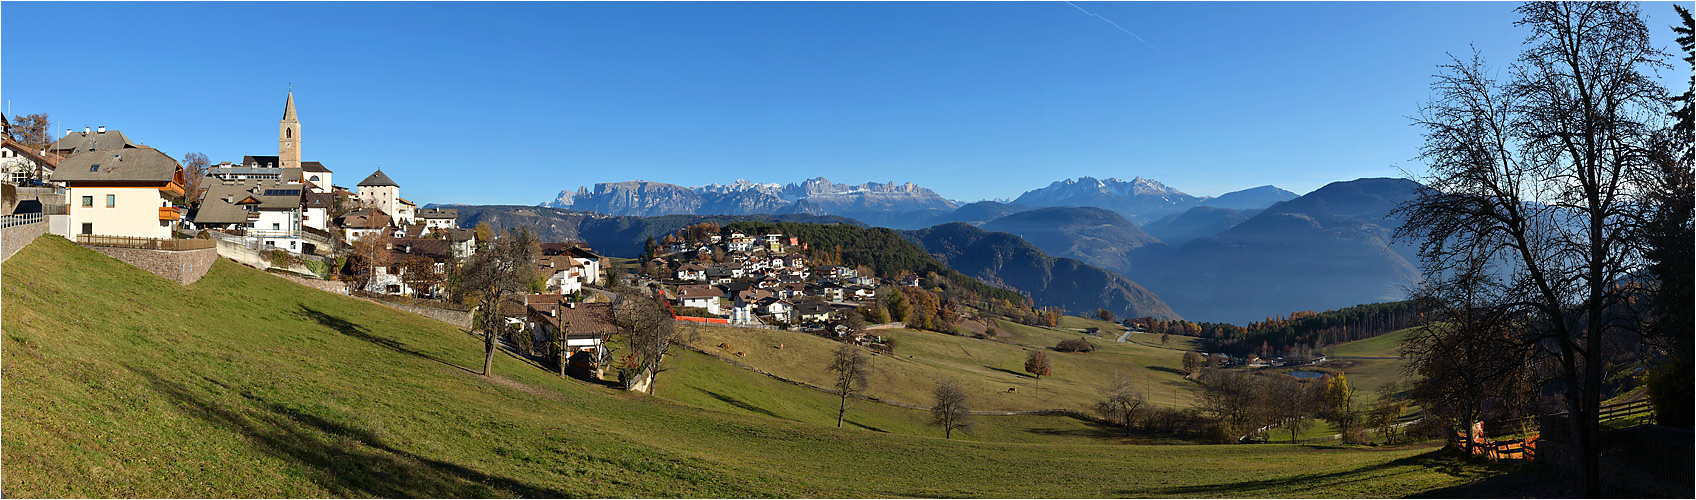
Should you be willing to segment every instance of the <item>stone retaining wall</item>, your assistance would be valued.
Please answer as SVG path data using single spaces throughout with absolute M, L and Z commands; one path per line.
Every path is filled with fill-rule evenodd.
M 347 285 L 343 282 L 330 280 L 309 279 L 293 275 L 273 272 L 273 275 L 298 283 L 305 286 L 340 295 L 348 295 Z
M 0 236 L 0 262 L 8 259 L 25 246 L 47 232 L 48 224 L 45 221 L 5 228 Z
M 154 274 L 182 285 L 188 285 L 199 281 L 209 270 L 218 257 L 217 251 L 211 248 L 182 251 L 155 250 L 92 246 L 87 248 L 130 264 Z
M 446 323 L 467 330 L 473 330 L 471 312 L 436 308 L 384 301 L 376 299 L 366 299 L 377 303 Z

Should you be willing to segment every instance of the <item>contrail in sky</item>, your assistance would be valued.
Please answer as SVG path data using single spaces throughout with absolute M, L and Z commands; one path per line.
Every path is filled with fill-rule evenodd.
M 1106 22 L 1121 31 L 1129 35 L 1148 46 L 1157 50 L 1164 51 L 1153 45 L 1134 33 L 1124 28 L 1113 21 L 1104 17 L 1084 9 L 1069 1 L 1064 2 L 1072 6 L 1078 10 Z

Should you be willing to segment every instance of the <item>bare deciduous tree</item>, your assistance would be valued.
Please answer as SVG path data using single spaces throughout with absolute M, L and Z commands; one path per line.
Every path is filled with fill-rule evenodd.
M 974 424 L 969 408 L 965 392 L 952 380 L 941 381 L 934 393 L 934 404 L 931 410 L 932 417 L 931 425 L 945 429 L 945 439 L 951 439 L 951 434 L 955 429 L 970 432 Z
M 496 346 L 504 321 L 499 311 L 499 306 L 506 297 L 525 291 L 535 271 L 533 263 L 538 252 L 538 246 L 533 236 L 525 228 L 517 232 L 508 232 L 496 238 L 466 261 L 461 268 L 458 284 L 463 294 L 479 296 L 475 313 L 475 326 L 484 333 L 485 345 L 485 361 L 483 375 L 490 375 Z
M 352 255 L 353 267 L 359 288 L 363 289 L 375 276 L 378 269 L 386 268 L 392 264 L 392 255 L 390 248 L 392 239 L 386 231 L 380 231 L 373 233 L 367 234 L 355 241 L 352 246 Z
M 839 412 L 837 426 L 841 427 L 848 407 L 847 402 L 850 396 L 856 391 L 865 389 L 870 369 L 870 358 L 864 355 L 859 347 L 843 342 L 836 351 L 832 363 L 826 369 L 835 374 L 833 390 L 839 397 Z
M 1424 105 L 1415 123 L 1426 130 L 1420 157 L 1430 169 L 1423 181 L 1430 188 L 1401 210 L 1408 218 L 1397 234 L 1419 240 L 1427 282 L 1455 280 L 1454 264 L 1477 258 L 1488 264 L 1488 273 L 1501 276 L 1498 291 L 1513 316 L 1525 318 L 1524 346 L 1559 360 L 1586 495 L 1599 495 L 1598 415 L 1604 366 L 1610 359 L 1602 337 L 1625 326 L 1610 309 L 1625 302 L 1632 291 L 1618 285 L 1641 275 L 1643 260 L 1637 231 L 1642 225 L 1645 187 L 1639 181 L 1655 131 L 1669 127 L 1667 93 L 1650 73 L 1665 64 L 1634 4 L 1607 2 L 1529 2 L 1518 8 L 1521 25 L 1532 31 L 1506 83 L 1497 82 L 1479 55 L 1445 64 L 1433 87 L 1434 100 Z
M 652 393 L 657 375 L 667 369 L 664 362 L 670 348 L 678 342 L 693 342 L 698 335 L 697 326 L 679 327 L 674 319 L 658 299 L 645 296 L 639 290 L 627 288 L 620 290 L 618 301 L 614 305 L 614 322 L 624 337 L 629 351 L 619 369 L 620 379 L 627 390 Z
M 1183 366 L 1186 377 L 1194 376 L 1201 370 L 1205 363 L 1204 359 L 1199 353 L 1192 351 L 1187 351 L 1183 357 Z
M 1128 379 L 1121 377 L 1116 377 L 1112 385 L 1102 390 L 1103 401 L 1096 403 L 1096 411 L 1103 419 L 1121 426 L 1128 435 L 1138 418 L 1143 407 L 1146 403 L 1146 397 L 1142 392 L 1136 391 Z

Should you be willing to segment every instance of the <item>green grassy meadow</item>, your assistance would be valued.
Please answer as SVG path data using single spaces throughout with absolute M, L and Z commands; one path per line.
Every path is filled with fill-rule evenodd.
M 1088 353 L 1066 353 L 1051 350 L 1058 341 L 1085 336 L 1073 330 L 1033 327 L 996 321 L 997 338 L 984 339 L 905 329 L 874 330 L 868 333 L 896 338 L 895 356 L 873 355 L 873 372 L 865 394 L 882 399 L 928 406 L 937 383 L 944 379 L 955 379 L 967 392 L 977 410 L 1087 409 L 1100 399 L 1101 389 L 1112 384 L 1115 376 L 1124 377 L 1140 388 L 1148 388 L 1150 401 L 1161 406 L 1192 405 L 1193 383 L 1181 379 L 1182 351 L 1112 341 L 1118 334 L 1088 338 L 1098 349 Z M 722 357 L 730 358 L 787 379 L 828 387 L 832 375 L 824 370 L 839 343 L 810 333 L 778 330 L 700 328 L 700 339 L 694 345 Z M 1039 380 L 1024 371 L 1024 363 L 1032 350 L 1046 350 L 1053 366 L 1052 375 Z
M 221 259 L 200 283 L 182 287 L 53 236 L 43 236 L 4 263 L 0 347 L 4 392 L 0 394 L 0 489 L 9 497 L 1395 497 L 1481 484 L 1501 471 L 1435 457 L 1432 445 L 1371 448 L 1285 445 L 1144 445 L 1093 437 L 1090 426 L 1065 417 L 1023 417 L 988 423 L 968 439 L 943 440 L 917 422 L 923 414 L 860 402 L 844 429 L 834 427 L 834 400 L 695 353 L 679 354 L 652 397 L 556 376 L 513 357 L 498 356 L 493 377 L 480 376 L 480 341 L 453 327 L 366 301 L 320 292 Z M 911 349 L 966 377 L 973 365 L 1009 368 L 1013 350 L 985 348 L 946 360 L 939 354 L 960 344 L 915 340 Z M 1058 364 L 1055 385 L 1088 386 L 1087 372 L 1112 364 L 1155 363 L 1125 348 L 1097 352 L 1117 361 Z

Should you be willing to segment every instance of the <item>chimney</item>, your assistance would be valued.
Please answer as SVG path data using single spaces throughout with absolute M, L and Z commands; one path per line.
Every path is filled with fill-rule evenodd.
M 104 133 L 106 130 L 106 126 L 102 125 L 97 127 L 99 128 L 97 129 L 98 133 Z
M 73 129 L 67 128 L 65 131 L 65 136 L 68 136 L 72 134 L 73 133 Z
M 87 126 L 85 126 L 84 135 L 88 135 L 90 132 L 90 128 Z
M 569 302 L 568 304 L 567 302 L 567 307 L 571 309 L 576 309 L 577 303 L 573 302 Z

